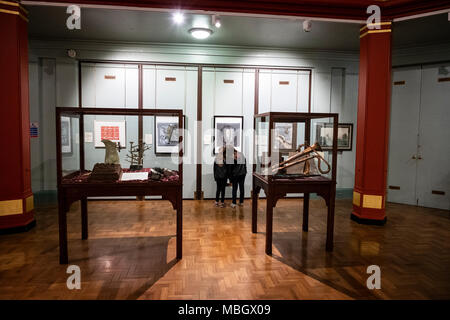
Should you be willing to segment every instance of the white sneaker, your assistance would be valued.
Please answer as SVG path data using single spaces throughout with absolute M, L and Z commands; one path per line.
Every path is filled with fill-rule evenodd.
M 237 208 L 236 207 L 236 204 L 233 204 L 232 202 L 231 207 L 233 209 Z

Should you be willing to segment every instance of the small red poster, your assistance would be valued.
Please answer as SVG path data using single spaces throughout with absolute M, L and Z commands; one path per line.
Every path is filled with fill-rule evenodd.
M 102 141 L 104 139 L 113 141 L 117 141 L 120 139 L 119 130 L 119 126 L 101 126 L 101 137 Z

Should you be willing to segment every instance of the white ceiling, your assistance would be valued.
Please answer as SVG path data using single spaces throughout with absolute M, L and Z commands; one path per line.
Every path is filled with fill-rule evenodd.
M 353 50 L 359 50 L 359 25 L 352 23 L 313 21 L 312 31 L 308 33 L 302 31 L 301 20 L 259 18 L 253 17 L 221 16 L 222 26 L 219 30 L 211 26 L 211 17 L 207 15 L 188 14 L 183 24 L 177 26 L 172 20 L 171 14 L 164 12 L 117 10 L 110 9 L 82 8 L 81 17 L 81 30 L 68 30 L 66 26 L 67 13 L 65 7 L 35 6 L 27 6 L 30 12 L 29 17 L 29 34 L 31 38 L 99 40 L 108 41 L 150 42 L 165 43 L 196 43 L 234 46 L 271 47 L 296 49 Z M 448 43 L 450 39 L 450 23 L 447 18 L 447 13 L 413 20 L 395 23 L 394 27 L 393 42 L 396 47 L 422 44 L 427 43 Z M 207 40 L 197 40 L 191 37 L 188 31 L 191 27 L 210 27 L 215 32 Z

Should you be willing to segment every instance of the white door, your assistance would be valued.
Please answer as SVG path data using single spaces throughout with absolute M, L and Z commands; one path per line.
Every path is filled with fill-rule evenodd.
M 419 206 L 430 207 L 450 210 L 450 80 L 450 64 L 443 66 L 423 67 L 422 72 L 421 105 L 419 131 L 419 156 L 417 172 L 417 198 Z
M 417 159 L 417 151 L 420 99 L 421 70 L 419 66 L 415 68 L 396 70 L 393 73 L 392 102 L 391 107 L 390 130 L 389 159 L 388 184 L 388 189 L 387 200 L 392 202 L 416 205 L 416 179 Z

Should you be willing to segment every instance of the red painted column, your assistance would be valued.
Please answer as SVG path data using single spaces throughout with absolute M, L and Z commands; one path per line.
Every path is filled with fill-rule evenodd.
M 0 166 L 0 233 L 11 231 L 18 231 L 25 230 L 34 225 L 34 213 L 33 196 L 31 188 L 30 161 L 30 136 L 28 72 L 28 39 L 27 26 L 28 22 L 26 10 L 16 1 L 7 0 L 0 2 L 0 94 L 0 145 L 1 149 Z
M 360 59 L 357 127 L 355 177 L 355 183 L 353 197 L 353 204 L 352 219 L 361 223 L 382 224 L 386 223 L 385 206 L 387 176 L 390 108 L 391 96 L 391 22 L 382 22 L 379 29 L 370 29 L 365 26 L 361 28 L 360 37 Z

